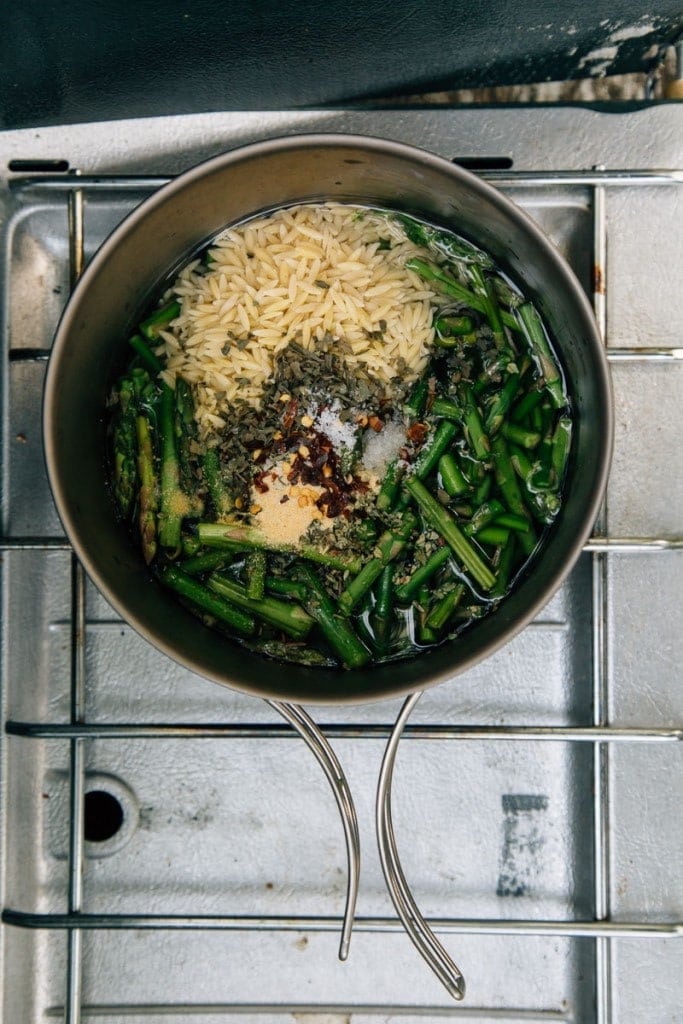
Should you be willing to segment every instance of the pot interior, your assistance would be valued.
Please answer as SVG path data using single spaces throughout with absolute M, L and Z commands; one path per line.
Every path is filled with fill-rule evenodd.
M 611 397 L 606 362 L 590 308 L 573 274 L 550 243 L 521 211 L 494 189 L 446 161 L 403 145 L 349 136 L 304 136 L 261 143 L 218 157 L 182 175 L 135 210 L 96 253 L 70 300 L 58 329 L 46 383 L 44 416 L 45 448 L 51 485 L 65 529 L 88 573 L 114 608 L 151 642 L 193 670 L 228 685 L 262 696 L 311 703 L 354 703 L 407 693 L 450 678 L 503 644 L 541 609 L 569 571 L 592 527 L 604 487 L 611 448 Z M 184 262 L 226 225 L 281 206 L 330 199 L 398 209 L 449 227 L 484 248 L 537 305 L 548 326 L 564 370 L 576 423 L 562 511 L 534 564 L 500 607 L 457 638 L 415 658 L 348 672 L 276 663 L 251 653 L 203 626 L 152 578 L 126 529 L 115 515 L 107 484 L 104 408 L 114 375 L 127 357 L 127 339 L 148 303 Z

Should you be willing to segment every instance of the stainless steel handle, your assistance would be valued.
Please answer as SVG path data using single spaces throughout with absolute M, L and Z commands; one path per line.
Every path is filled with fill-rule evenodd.
M 462 973 L 433 932 L 419 910 L 406 880 L 400 861 L 393 827 L 391 805 L 391 791 L 394 767 L 399 743 L 405 724 L 422 694 L 416 693 L 407 698 L 396 721 L 386 748 L 379 777 L 376 807 L 376 821 L 377 837 L 381 862 L 387 887 L 393 903 L 410 939 L 451 996 L 456 1000 L 462 1000 L 465 994 L 465 980 Z
M 341 817 L 345 836 L 347 856 L 347 895 L 338 957 L 342 961 L 347 960 L 348 955 L 358 893 L 360 873 L 360 839 L 356 812 L 348 783 L 335 753 L 325 736 L 307 713 L 298 705 L 269 700 L 268 704 L 290 723 L 303 739 L 322 767 L 333 791 Z

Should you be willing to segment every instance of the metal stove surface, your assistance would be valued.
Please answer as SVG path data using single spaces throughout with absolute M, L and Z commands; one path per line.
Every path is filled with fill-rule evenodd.
M 665 104 L 618 116 L 580 108 L 420 109 L 205 115 L 0 133 L 2 380 L 2 896 L 2 1013 L 8 1024 L 48 1021 L 215 1022 L 231 1017 L 324 1022 L 453 1017 L 484 1022 L 571 1021 L 589 1024 L 658 1024 L 679 1019 L 682 987 L 681 784 L 683 529 L 681 208 L 683 107 Z M 86 259 L 127 212 L 166 177 L 226 148 L 270 135 L 319 130 L 362 132 L 411 142 L 450 158 L 504 158 L 510 169 L 484 173 L 532 215 L 566 255 L 589 293 L 599 264 L 604 284 L 593 297 L 611 357 L 616 403 L 616 449 L 606 506 L 595 537 L 564 587 L 531 626 L 485 664 L 422 697 L 405 731 L 395 771 L 392 804 L 398 849 L 415 899 L 467 977 L 467 998 L 455 1005 L 409 943 L 387 895 L 375 843 L 374 806 L 379 765 L 401 704 L 394 702 L 314 712 L 340 758 L 356 801 L 363 847 L 358 918 L 347 963 L 335 959 L 347 883 L 343 835 L 328 785 L 310 753 L 268 705 L 195 677 L 160 655 L 122 623 L 74 566 L 50 497 L 42 462 L 40 411 L 45 357 L 70 286 L 75 188 L 81 189 Z M 122 818 L 110 838 L 82 840 L 84 818 L 92 836 L 91 792 L 105 793 Z M 37 162 L 66 160 L 83 178 Z

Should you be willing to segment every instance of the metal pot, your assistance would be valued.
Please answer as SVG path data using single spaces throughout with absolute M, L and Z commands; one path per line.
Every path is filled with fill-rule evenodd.
M 612 446 L 612 400 L 606 359 L 589 304 L 576 278 L 555 249 L 529 218 L 498 191 L 450 162 L 403 144 L 357 136 L 308 135 L 261 142 L 216 157 L 184 173 L 137 208 L 110 236 L 88 265 L 67 306 L 58 329 L 48 369 L 44 405 L 45 450 L 50 483 L 65 530 L 87 572 L 117 612 L 154 645 L 190 669 L 232 687 L 261 696 L 307 703 L 356 703 L 399 695 L 440 683 L 465 670 L 507 642 L 537 614 L 568 574 L 592 528 L 605 486 Z M 549 326 L 564 367 L 576 422 L 563 508 L 539 557 L 499 608 L 454 640 L 413 659 L 350 672 L 274 663 L 241 648 L 203 626 L 152 578 L 128 533 L 116 517 L 108 490 L 105 454 L 105 400 L 117 368 L 124 361 L 128 338 L 148 302 L 192 255 L 226 224 L 292 203 L 329 199 L 347 200 L 406 210 L 454 228 L 486 249 L 535 302 Z

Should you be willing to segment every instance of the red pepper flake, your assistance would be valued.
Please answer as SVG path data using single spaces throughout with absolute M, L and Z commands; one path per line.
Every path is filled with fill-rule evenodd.
M 409 427 L 406 433 L 407 438 L 414 444 L 422 444 L 426 438 L 429 427 L 424 423 L 416 422 Z

